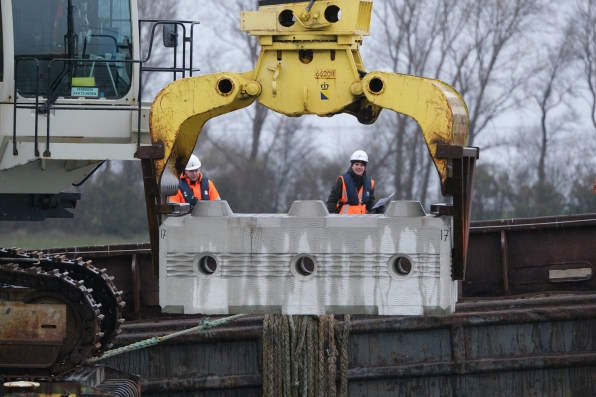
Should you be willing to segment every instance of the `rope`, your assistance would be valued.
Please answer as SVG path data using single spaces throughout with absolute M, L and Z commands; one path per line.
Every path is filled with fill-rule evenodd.
M 350 326 L 350 315 L 344 316 L 343 324 L 339 324 L 333 315 L 307 316 L 265 315 L 263 326 L 263 397 L 347 397 L 348 351 L 348 341 Z M 339 365 L 339 386 L 337 383 Z
M 337 393 L 336 386 L 336 373 L 337 348 L 335 343 L 334 324 L 335 320 L 333 315 L 326 315 L 325 321 L 327 322 L 326 327 L 329 330 L 327 335 L 328 337 L 328 344 L 327 342 L 328 349 L 326 353 L 328 357 L 327 362 L 327 376 L 328 390 L 327 397 L 336 397 Z
M 339 397 L 347 397 L 348 376 L 348 360 L 349 362 L 348 350 L 349 342 L 348 344 L 349 333 L 351 325 L 351 318 L 349 314 L 345 314 L 344 317 L 343 327 L 336 332 L 340 335 L 339 347 L 340 351 L 340 384 Z
M 318 321 L 312 317 L 308 317 L 308 323 L 309 325 L 307 331 L 306 361 L 306 365 L 309 370 L 306 377 L 308 385 L 307 394 L 309 396 L 314 396 L 316 391 L 318 390 L 318 380 L 316 362 L 318 344 L 317 331 Z
M 275 316 L 268 314 L 264 315 L 263 328 L 263 367 L 269 369 L 268 371 L 264 371 L 263 376 L 263 390 L 264 396 L 271 396 L 275 395 L 274 376 L 272 369 L 273 365 L 272 361 L 273 359 L 274 345 L 275 341 L 270 340 L 270 336 L 275 335 L 275 330 L 274 326 Z
M 326 349 L 325 341 L 326 330 L 324 329 L 325 323 L 323 320 L 323 316 L 319 316 L 318 339 L 318 346 L 317 350 L 318 362 L 319 383 L 318 392 L 317 396 L 324 396 L 327 386 L 327 378 L 325 375 L 325 357 L 324 353 Z
M 281 331 L 282 317 L 271 314 L 266 314 L 264 318 L 263 337 L 263 396 L 283 396 L 283 380 L 281 375 L 282 369 L 287 366 L 285 361 L 279 361 L 287 359 L 282 349 L 283 341 L 283 335 L 278 335 Z
M 306 390 L 307 382 L 300 382 L 300 379 L 306 379 L 305 375 L 307 371 L 305 356 L 303 352 L 306 336 L 308 317 L 300 316 L 300 331 L 297 337 L 296 347 L 292 355 L 298 359 L 294 360 L 295 364 L 295 376 L 292 384 L 294 392 L 294 396 L 306 395 Z
M 298 356 L 296 355 L 297 351 L 298 338 L 296 334 L 296 329 L 293 317 L 291 316 L 287 316 L 289 327 L 290 336 L 289 340 L 290 350 L 288 357 L 289 362 L 288 368 L 285 369 L 290 371 L 290 383 L 287 384 L 291 386 L 291 397 L 298 397 L 298 391 L 297 386 L 299 385 L 298 378 L 298 372 L 299 364 L 297 358 Z
M 281 385 L 283 394 L 281 393 L 277 396 L 290 397 L 291 395 L 291 361 L 292 363 L 291 350 L 289 328 L 289 316 L 279 316 L 281 323 L 281 332 L 282 348 L 280 351 L 285 361 L 279 360 L 276 362 L 284 362 L 283 371 L 283 382 Z
M 289 316 L 266 314 L 263 321 L 263 397 L 292 397 L 296 396 L 347 397 L 348 349 L 349 345 L 348 340 L 351 323 L 349 314 L 344 316 L 343 326 L 337 325 L 334 315 L 322 315 L 317 318 L 310 316 Z M 100 357 L 91 357 L 86 363 L 92 363 L 124 353 L 156 345 L 162 342 L 193 332 L 202 332 L 231 322 L 247 314 L 239 314 L 211 321 L 204 320 L 197 326 L 167 335 L 148 339 L 108 351 Z M 336 384 L 338 355 L 340 370 L 340 387 L 338 396 Z M 335 337 L 338 333 L 337 344 Z
M 92 363 L 124 353 L 149 347 L 156 345 L 167 340 L 173 339 L 192 332 L 209 330 L 215 327 L 226 324 L 246 315 L 247 314 L 239 314 L 219 319 L 212 321 L 203 321 L 197 326 L 188 329 L 163 336 L 150 338 L 142 341 L 136 342 L 126 346 L 108 351 L 100 357 L 93 357 L 87 360 L 87 363 Z

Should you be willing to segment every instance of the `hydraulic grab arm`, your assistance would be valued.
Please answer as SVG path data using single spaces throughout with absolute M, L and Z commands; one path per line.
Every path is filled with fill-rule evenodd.
M 352 114 L 363 124 L 374 123 L 383 107 L 413 117 L 419 125 L 440 178 L 443 195 L 454 197 L 453 206 L 437 207 L 441 215 L 454 215 L 454 231 L 453 279 L 464 279 L 473 168 L 478 153 L 478 148 L 466 148 L 468 125 L 467 107 L 459 94 L 447 84 L 437 80 L 401 74 L 376 71 L 365 72 L 359 50 L 364 35 L 368 35 L 372 8 L 372 0 L 299 1 L 260 1 L 259 11 L 242 12 L 242 29 L 258 37 L 261 50 L 255 70 L 241 74 L 225 72 L 179 80 L 169 85 L 158 94 L 151 109 L 150 120 L 152 144 L 163 147 L 163 158 L 156 158 L 150 173 L 157 187 L 168 168 L 177 175 L 190 156 L 205 122 L 211 118 L 248 106 L 256 100 L 265 107 L 288 116 L 311 114 L 330 116 L 340 113 Z

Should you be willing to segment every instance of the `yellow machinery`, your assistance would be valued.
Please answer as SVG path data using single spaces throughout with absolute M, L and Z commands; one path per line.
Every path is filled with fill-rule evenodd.
M 165 87 L 154 100 L 150 115 L 150 132 L 153 146 L 141 148 L 138 154 L 143 160 L 148 208 L 161 209 L 149 214 L 152 247 L 157 258 L 157 229 L 161 213 L 168 212 L 157 193 L 160 182 L 164 185 L 164 174 L 178 174 L 190 156 L 205 122 L 214 117 L 246 107 L 255 101 L 272 110 L 290 116 L 313 114 L 324 117 L 347 112 L 364 124 L 374 123 L 383 107 L 410 116 L 418 123 L 440 178 L 443 196 L 453 196 L 453 205 L 432 206 L 433 213 L 453 216 L 453 279 L 464 279 L 473 168 L 478 155 L 478 148 L 467 147 L 468 115 L 464 100 L 451 86 L 438 80 L 381 71 L 366 72 L 359 50 L 364 36 L 368 36 L 373 0 L 344 0 L 299 2 L 267 0 L 261 2 L 258 11 L 242 12 L 241 29 L 257 37 L 261 50 L 255 70 L 243 73 L 223 72 L 178 80 Z

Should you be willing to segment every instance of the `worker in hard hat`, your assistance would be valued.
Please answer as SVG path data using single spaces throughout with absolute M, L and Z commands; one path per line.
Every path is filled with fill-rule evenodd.
M 170 201 L 181 203 L 189 203 L 192 209 L 199 200 L 220 200 L 219 194 L 212 181 L 202 174 L 200 170 L 201 162 L 197 156 L 192 153 L 184 171 L 180 176 L 179 187 L 177 194 L 169 197 Z
M 330 213 L 345 214 L 365 214 L 370 212 L 375 202 L 374 191 L 374 181 L 366 175 L 366 167 L 368 163 L 368 156 L 366 152 L 362 150 L 356 150 L 350 158 L 350 167 L 346 173 L 338 177 L 327 200 L 327 208 Z

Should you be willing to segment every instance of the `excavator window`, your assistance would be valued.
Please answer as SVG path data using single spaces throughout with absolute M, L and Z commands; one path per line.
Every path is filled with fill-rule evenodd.
M 131 85 L 131 63 L 124 61 L 132 59 L 132 47 L 131 40 L 132 30 L 129 0 L 20 0 L 13 2 L 13 23 L 15 66 L 15 76 L 17 92 L 24 97 L 80 97 L 117 99 L 127 94 Z

